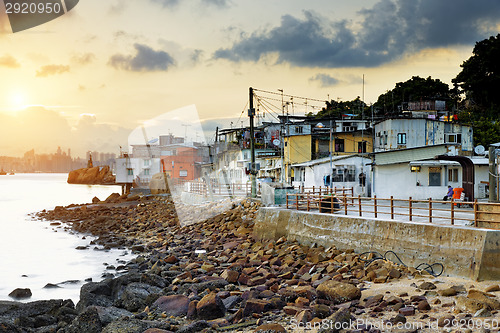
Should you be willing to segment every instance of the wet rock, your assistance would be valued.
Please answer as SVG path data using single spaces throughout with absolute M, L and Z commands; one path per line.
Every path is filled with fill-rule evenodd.
M 361 290 L 352 284 L 330 280 L 319 285 L 316 290 L 319 298 L 326 299 L 333 302 L 333 303 L 337 304 L 352 300 L 360 299 L 361 295 Z
M 30 298 L 32 295 L 32 293 L 30 289 L 28 288 L 15 288 L 10 294 L 9 292 L 9 296 L 15 299 L 21 299 Z
M 197 321 L 179 328 L 180 329 L 175 332 L 178 333 L 192 333 L 201 331 L 210 326 L 208 322 L 204 320 L 200 320 L 198 321 Z
M 163 291 L 160 288 L 143 283 L 134 282 L 127 285 L 124 290 L 118 302 L 122 307 L 129 311 L 133 312 L 144 309 L 147 304 L 147 298 L 152 294 L 159 294 Z
M 190 304 L 189 298 L 183 295 L 170 295 L 168 296 L 161 296 L 152 304 L 151 308 L 153 309 L 157 308 L 162 312 L 169 316 L 182 316 L 188 313 L 189 302 Z
M 92 306 L 96 309 L 99 316 L 101 322 L 103 326 L 105 326 L 113 321 L 117 320 L 121 318 L 132 318 L 133 314 L 133 313 L 121 308 L 113 307 L 115 306 L 108 307 Z
M 78 333 L 82 332 L 91 333 L 101 333 L 103 326 L 99 316 L 98 311 L 95 307 L 87 307 L 81 314 L 76 317 L 71 324 L 65 329 L 65 333 Z
M 197 316 L 201 319 L 208 320 L 218 318 L 224 316 L 226 309 L 221 299 L 218 295 L 214 293 L 210 293 L 202 298 L 198 303 L 196 307 Z
M 81 311 L 85 308 L 92 305 L 101 306 L 105 307 L 112 306 L 114 301 L 112 295 L 112 290 L 109 281 L 105 280 L 100 282 L 90 282 L 82 286 L 80 290 L 80 300 L 77 305 L 77 310 Z
M 157 321 L 151 321 L 134 319 L 124 318 L 125 319 L 116 320 L 107 325 L 101 332 L 104 333 L 136 333 L 143 332 L 149 329 L 154 328 L 158 328 L 166 330 L 170 330 L 170 325 L 166 323 Z M 82 331 L 78 333 L 83 333 Z

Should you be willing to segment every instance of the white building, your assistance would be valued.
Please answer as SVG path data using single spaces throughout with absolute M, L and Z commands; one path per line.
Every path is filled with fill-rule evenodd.
M 153 175 L 162 171 L 160 158 L 134 157 L 122 157 L 116 159 L 116 183 L 131 183 L 135 182 L 140 185 L 148 184 L 150 181 Z
M 456 156 L 456 145 L 435 145 L 430 146 L 387 152 L 375 153 L 372 180 L 372 193 L 378 197 L 385 198 L 393 197 L 406 199 L 410 196 L 414 199 L 428 199 L 441 200 L 447 192 L 448 184 L 454 188 L 459 187 L 466 189 L 468 185 L 474 192 L 474 198 L 466 198 L 470 200 L 486 197 L 488 178 L 488 159 L 483 157 L 470 157 Z M 458 161 L 448 160 L 453 158 L 466 159 L 472 170 L 464 170 Z M 465 174 L 470 180 L 464 178 Z
M 334 156 L 331 160 L 331 170 L 330 167 L 330 158 L 328 157 L 301 163 L 293 164 L 292 166 L 294 178 L 291 184 L 295 186 L 312 187 L 327 186 L 338 187 L 353 188 L 354 195 L 370 196 L 371 182 L 370 177 L 372 173 L 371 168 L 372 159 L 358 155 L 344 155 L 342 156 Z M 332 178 L 330 183 L 330 173 Z
M 460 155 L 472 155 L 473 147 L 473 132 L 472 127 L 455 123 L 423 118 L 399 118 L 397 119 L 387 119 L 377 123 L 374 126 L 375 139 L 374 140 L 374 151 L 376 152 L 400 149 L 419 147 L 442 144 L 459 144 Z

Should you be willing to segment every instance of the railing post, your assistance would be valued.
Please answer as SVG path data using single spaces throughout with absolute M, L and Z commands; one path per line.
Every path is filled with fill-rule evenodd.
M 289 202 L 288 195 L 290 194 L 286 193 L 285 192 L 286 198 L 286 208 L 289 209 Z
M 409 197 L 409 221 L 412 221 L 412 197 Z
M 432 203 L 431 198 L 428 198 L 429 208 L 429 223 L 432 223 Z
M 347 215 L 347 198 L 345 192 L 343 195 L 344 199 L 343 201 L 344 203 L 345 215 Z
M 359 211 L 359 215 L 361 218 L 362 214 L 362 205 L 361 200 L 361 196 L 359 193 L 358 197 Z
M 478 227 L 478 204 L 477 199 L 475 199 L 473 204 L 474 210 L 474 226 L 477 227 Z
M 451 217 L 450 215 L 451 221 L 451 225 L 454 225 L 454 201 L 452 197 L 451 199 L 451 206 L 450 211 Z
M 378 196 L 374 195 L 374 217 L 377 218 L 377 197 Z
M 333 202 L 334 202 L 333 198 L 334 199 L 333 195 L 330 195 L 330 212 L 332 215 L 334 211 L 333 206 L 334 208 Z
M 310 198 L 308 193 L 306 194 L 307 204 L 307 211 L 310 211 Z
M 391 219 L 394 219 L 394 207 L 393 196 L 391 196 L 390 199 L 390 207 L 391 215 Z
M 315 190 L 315 186 L 312 186 L 312 191 L 314 195 Z
M 299 194 L 295 194 L 296 198 L 296 210 L 299 210 Z

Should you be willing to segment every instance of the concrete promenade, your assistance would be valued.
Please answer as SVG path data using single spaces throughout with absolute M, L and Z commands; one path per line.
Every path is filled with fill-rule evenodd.
M 307 245 L 317 244 L 326 247 L 335 246 L 340 249 L 353 249 L 358 253 L 369 251 L 376 251 L 382 254 L 389 250 L 393 251 L 409 266 L 416 266 L 422 263 L 440 263 L 444 265 L 444 275 L 460 277 L 478 280 L 500 280 L 500 230 L 485 229 L 461 225 L 450 225 L 446 218 L 433 217 L 433 223 L 418 221 L 396 221 L 380 217 L 376 218 L 367 215 L 362 217 L 356 216 L 356 211 L 350 212 L 347 216 L 339 212 L 334 214 L 300 211 L 288 209 L 267 207 L 259 209 L 254 230 L 256 237 L 262 239 L 277 239 L 283 236 Z

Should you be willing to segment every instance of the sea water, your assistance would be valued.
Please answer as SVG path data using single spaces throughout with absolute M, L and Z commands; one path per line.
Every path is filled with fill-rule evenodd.
M 93 237 L 63 230 L 63 226 L 51 226 L 49 221 L 35 220 L 30 214 L 46 209 L 52 209 L 56 206 L 64 206 L 73 203 L 90 203 L 94 195 L 103 200 L 112 193 L 121 191 L 119 186 L 81 185 L 66 184 L 67 174 L 16 174 L 14 175 L 0 175 L 0 300 L 14 300 L 7 295 L 16 288 L 31 288 L 32 297 L 22 301 L 31 301 L 45 299 L 71 299 L 77 304 L 80 288 L 89 277 L 94 281 L 100 281 L 103 273 L 114 273 L 106 270 L 106 265 L 118 265 L 133 258 L 132 254 L 125 249 L 114 249 L 107 251 L 96 251 L 92 245 L 86 250 L 77 250 L 76 247 L 89 245 Z M 56 284 L 61 288 L 44 288 L 48 283 Z

